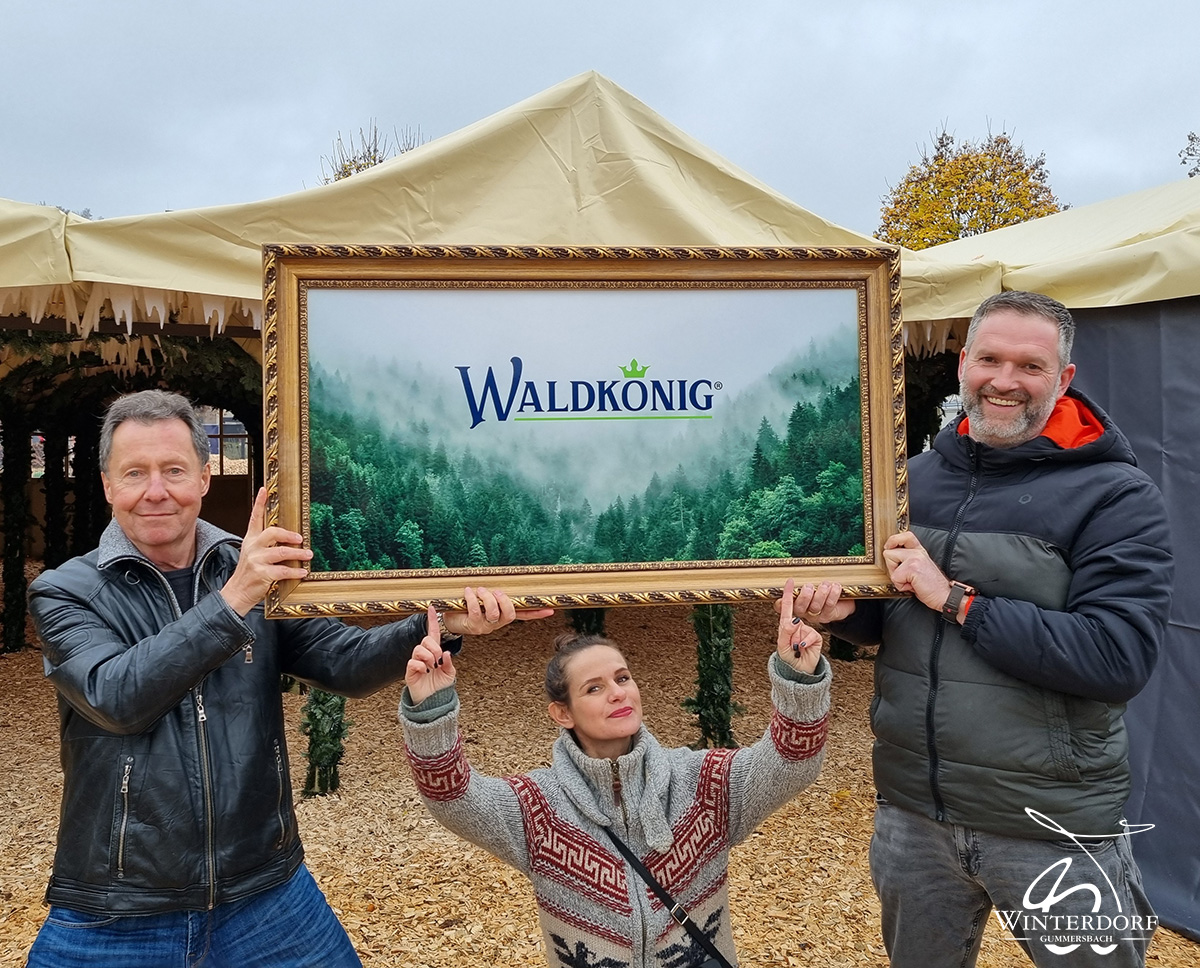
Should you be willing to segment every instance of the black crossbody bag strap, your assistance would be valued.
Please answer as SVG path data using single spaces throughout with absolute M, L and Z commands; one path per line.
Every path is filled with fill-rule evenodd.
M 694 941 L 724 968 L 733 968 L 728 961 L 692 920 L 684 907 L 676 902 L 628 847 L 611 829 L 606 827 L 605 831 L 623 856 L 651 889 L 668 910 L 672 918 L 682 925 Z

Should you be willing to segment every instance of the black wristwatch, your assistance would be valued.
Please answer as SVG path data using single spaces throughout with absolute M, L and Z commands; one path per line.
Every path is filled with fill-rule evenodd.
M 964 597 L 977 594 L 975 587 L 951 579 L 951 588 L 948 596 L 941 609 L 943 617 L 946 621 L 956 622 L 959 608 Z

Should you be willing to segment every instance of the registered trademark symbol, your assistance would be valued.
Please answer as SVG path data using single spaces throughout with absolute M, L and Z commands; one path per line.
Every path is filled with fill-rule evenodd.
M 723 384 L 719 381 L 717 381 L 713 384 L 714 390 L 720 390 L 723 388 Z

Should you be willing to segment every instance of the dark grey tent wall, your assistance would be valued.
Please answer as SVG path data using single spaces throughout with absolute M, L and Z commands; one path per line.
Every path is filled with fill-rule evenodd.
M 1140 465 L 1161 487 L 1168 507 L 1176 567 L 1174 600 L 1165 645 L 1155 673 L 1145 690 L 1129 704 L 1126 719 L 1130 736 L 1133 786 L 1127 812 L 1130 823 L 1155 823 L 1155 829 L 1131 838 L 1150 898 L 1163 924 L 1200 941 L 1200 481 L 1200 296 L 1184 299 L 1111 308 L 1073 311 L 1078 325 L 1073 360 L 1079 365 L 1074 384 L 1099 403 L 1130 438 Z

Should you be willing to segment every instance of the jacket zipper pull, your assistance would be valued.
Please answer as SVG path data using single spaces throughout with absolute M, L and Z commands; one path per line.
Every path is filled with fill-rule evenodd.
M 207 716 L 203 704 L 203 697 L 201 693 L 197 692 L 196 696 L 197 718 L 198 722 L 202 723 L 207 721 Z
M 127 763 L 124 768 L 120 790 L 121 794 L 127 794 L 129 790 L 129 782 L 132 766 Z
M 244 657 L 244 663 L 249 664 L 253 663 L 253 648 L 252 643 L 248 643 L 243 647 Z
M 611 771 L 613 784 L 613 792 L 614 798 L 621 809 L 622 817 L 626 830 L 629 831 L 629 818 L 625 803 L 623 796 L 623 790 L 619 772 L 619 766 L 615 760 L 610 760 Z

